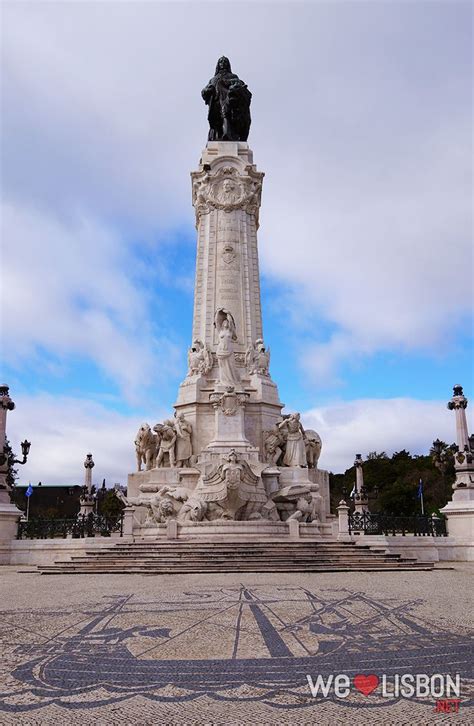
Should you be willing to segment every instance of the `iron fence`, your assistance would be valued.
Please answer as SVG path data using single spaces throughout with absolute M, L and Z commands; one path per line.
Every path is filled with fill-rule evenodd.
M 393 535 L 400 534 L 404 536 L 407 534 L 412 534 L 416 536 L 447 536 L 446 519 L 431 515 L 405 516 L 395 516 L 378 513 L 353 513 L 349 515 L 349 533 L 356 532 L 362 532 L 368 535 Z
M 115 517 L 110 517 L 90 513 L 86 515 L 78 515 L 73 518 L 54 519 L 34 518 L 19 522 L 17 539 L 45 539 L 66 537 L 79 538 L 99 536 L 107 537 L 114 533 L 119 533 L 121 538 L 123 534 L 123 513 Z

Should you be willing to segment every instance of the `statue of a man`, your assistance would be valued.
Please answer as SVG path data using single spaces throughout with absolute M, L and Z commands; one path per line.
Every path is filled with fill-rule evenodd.
M 177 436 L 173 422 L 169 420 L 166 420 L 163 425 L 161 432 L 160 446 L 156 463 L 156 467 L 165 466 L 165 456 L 168 455 L 169 461 L 169 465 L 172 469 L 175 465 L 175 444 Z
M 192 434 L 192 426 L 186 419 L 183 413 L 175 414 L 175 428 L 177 437 L 176 442 L 176 464 L 178 468 L 181 468 L 190 465 L 190 459 L 192 455 L 192 442 L 191 438 Z
M 250 106 L 252 94 L 236 74 L 232 73 L 229 59 L 224 56 L 218 60 L 214 76 L 203 90 L 202 95 L 205 102 L 209 107 L 208 118 L 210 127 L 208 141 L 226 140 L 231 141 L 247 141 L 251 122 L 250 113 Z

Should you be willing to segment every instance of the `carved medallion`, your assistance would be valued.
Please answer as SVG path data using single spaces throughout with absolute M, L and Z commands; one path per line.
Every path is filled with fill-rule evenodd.
M 224 249 L 222 257 L 224 261 L 227 265 L 230 265 L 235 259 L 236 258 L 236 254 L 232 245 L 228 244 L 226 244 L 224 248 Z
M 260 201 L 263 173 L 253 171 L 251 167 L 246 167 L 247 175 L 241 174 L 235 167 L 222 167 L 215 174 L 211 174 L 207 171 L 193 173 L 193 202 L 196 212 L 196 222 L 202 214 L 208 214 L 213 208 L 229 212 L 240 209 L 254 215 L 258 227 L 258 213 Z

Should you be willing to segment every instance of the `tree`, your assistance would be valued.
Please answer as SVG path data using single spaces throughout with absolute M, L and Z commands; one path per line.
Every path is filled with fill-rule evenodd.
M 436 447 L 434 442 L 430 455 L 412 455 L 406 450 L 397 451 L 389 458 L 385 452 L 378 453 L 374 451 L 367 455 L 363 466 L 364 484 L 367 491 L 373 494 L 376 486 L 380 494 L 370 500 L 370 510 L 374 512 L 379 511 L 395 515 L 412 515 L 421 513 L 420 502 L 417 496 L 419 480 L 422 479 L 424 484 L 424 508 L 426 513 L 436 512 L 447 503 L 451 495 L 451 489 L 455 474 L 454 470 L 453 447 L 441 442 Z M 343 474 L 330 474 L 331 502 L 331 509 L 334 513 L 342 496 L 342 491 L 345 487 L 347 499 L 355 481 L 355 468 L 351 467 Z
M 7 486 L 11 489 L 15 488 L 15 483 L 18 478 L 18 470 L 12 463 L 16 457 L 16 456 L 12 449 L 11 445 L 8 439 L 5 439 L 4 451 L 8 459 L 8 468 L 7 472 L 6 477 Z
M 100 511 L 104 516 L 114 518 L 119 517 L 125 505 L 115 494 L 113 489 L 109 489 L 105 495 L 101 503 Z

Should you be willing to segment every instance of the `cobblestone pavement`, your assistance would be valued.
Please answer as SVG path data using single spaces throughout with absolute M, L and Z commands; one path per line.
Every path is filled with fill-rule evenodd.
M 431 572 L 275 574 L 150 576 L 100 575 L 43 576 L 13 567 L 0 567 L 0 724 L 175 724 L 181 726 L 221 724 L 387 724 L 473 724 L 472 635 L 472 565 L 458 563 Z M 461 679 L 461 701 L 458 713 L 436 713 L 434 695 L 405 698 L 392 692 L 400 674 L 449 674 L 453 679 L 459 672 Z M 325 679 L 342 673 L 349 678 L 350 694 L 339 698 L 331 686 L 327 697 L 312 697 L 307 675 L 314 681 L 320 673 Z M 381 676 L 386 675 L 386 695 Z

